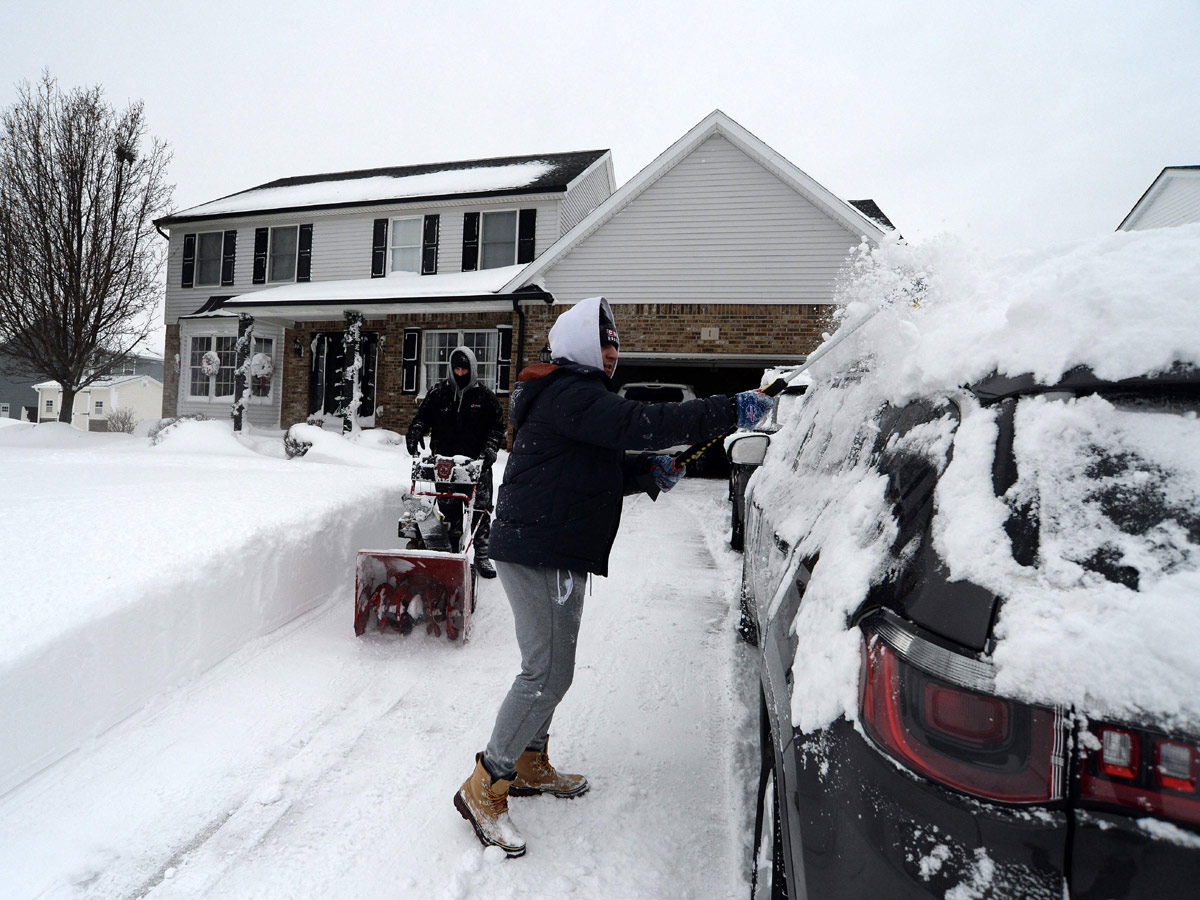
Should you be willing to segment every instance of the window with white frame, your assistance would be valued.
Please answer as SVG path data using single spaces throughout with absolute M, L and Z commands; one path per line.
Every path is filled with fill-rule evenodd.
M 391 223 L 391 241 L 390 246 L 391 272 L 405 271 L 419 274 L 421 270 L 423 223 L 423 217 L 393 219 Z
M 94 414 L 97 416 L 104 416 L 104 403 L 100 400 L 96 400 L 94 406 L 95 406 L 95 410 Z
M 295 281 L 298 244 L 298 225 L 286 226 L 270 228 L 268 259 L 268 282 L 288 282 Z
M 478 381 L 491 390 L 496 390 L 498 334 L 495 329 L 481 330 L 425 331 L 423 343 L 423 365 L 424 383 L 422 387 L 422 394 L 439 381 L 450 377 L 449 357 L 452 351 L 459 346 L 466 346 L 474 352 L 478 363 Z
M 54 398 L 50 398 L 45 400 L 45 413 L 54 413 Z
M 198 287 L 203 286 L 219 286 L 221 279 L 223 232 L 212 232 L 197 234 L 194 279 L 194 285 Z
M 10 415 L 11 408 L 9 403 L 5 402 L 0 404 L 0 418 L 8 418 Z
M 480 269 L 486 269 L 513 265 L 516 261 L 518 229 L 518 212 L 513 210 L 498 212 L 484 212 L 481 217 L 480 246 Z
M 250 379 L 251 397 L 269 399 L 271 395 L 271 387 L 273 380 L 271 375 L 256 375 L 251 371 Z M 251 355 L 251 361 L 260 354 L 273 362 L 273 339 L 254 337 Z
M 190 338 L 188 371 L 189 375 L 188 396 L 193 399 L 233 398 L 234 390 L 234 376 L 236 335 L 195 335 Z M 205 357 L 212 350 L 218 355 L 214 375 L 207 375 Z

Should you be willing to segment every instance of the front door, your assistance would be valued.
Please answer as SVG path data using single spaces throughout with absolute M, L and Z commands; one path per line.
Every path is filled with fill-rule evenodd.
M 342 332 L 321 332 L 316 334 L 311 357 L 309 415 L 334 415 L 342 405 L 343 382 L 342 377 L 345 362 Z M 361 385 L 362 397 L 358 412 L 360 424 L 369 427 L 374 426 L 378 337 L 377 332 L 363 332 L 360 341 L 360 350 L 363 360 L 363 369 L 361 373 Z

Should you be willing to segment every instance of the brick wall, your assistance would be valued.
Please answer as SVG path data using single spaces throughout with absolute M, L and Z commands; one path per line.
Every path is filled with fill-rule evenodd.
M 614 309 L 623 350 L 641 352 L 742 354 L 809 353 L 820 343 L 822 332 L 830 330 L 831 305 L 619 304 Z M 384 408 L 376 420 L 377 427 L 404 433 L 417 409 L 417 396 L 401 392 L 401 355 L 404 328 L 439 329 L 490 329 L 502 324 L 513 326 L 513 383 L 517 375 L 519 320 L 514 312 L 469 314 L 453 313 L 386 317 L 386 322 L 367 322 L 363 330 L 379 332 L 382 342 L 378 371 L 376 405 Z M 316 332 L 343 330 L 343 320 L 307 322 L 284 332 L 281 426 L 285 428 L 307 418 L 311 343 Z M 564 307 L 541 305 L 522 307 L 526 319 L 522 364 L 527 365 L 537 362 L 551 326 Z M 168 371 L 173 369 L 173 354 L 178 352 L 178 330 L 175 326 L 173 347 L 170 327 L 167 336 Z M 164 386 L 164 415 L 168 394 L 174 406 L 178 375 L 170 389 Z M 297 336 L 304 348 L 303 358 L 297 358 L 291 348 Z M 717 337 L 702 341 L 701 329 L 717 328 Z M 499 399 L 507 417 L 508 397 L 504 394 Z

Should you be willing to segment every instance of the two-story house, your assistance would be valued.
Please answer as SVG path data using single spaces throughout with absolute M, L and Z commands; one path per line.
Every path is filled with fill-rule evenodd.
M 234 396 L 239 325 L 249 366 L 245 414 L 255 426 L 281 427 L 338 410 L 347 311 L 362 315 L 362 422 L 404 431 L 427 387 L 446 376 L 449 351 L 461 343 L 475 348 L 484 378 L 504 399 L 521 365 L 538 360 L 559 305 L 602 293 L 614 304 L 622 337 L 621 381 L 655 379 L 693 382 L 702 394 L 755 386 L 764 367 L 802 360 L 826 328 L 835 279 L 855 244 L 880 240 L 892 227 L 870 200 L 856 206 L 840 199 L 718 110 L 689 131 L 618 191 L 608 150 L 467 161 L 283 179 L 168 216 L 157 223 L 170 232 L 167 297 L 167 360 L 163 414 L 227 415 Z
M 141 350 L 112 363 L 111 357 L 102 358 L 98 363 L 107 369 L 105 376 L 77 396 L 73 410 L 72 423 L 85 430 L 106 430 L 107 413 L 119 404 L 130 407 L 140 421 L 161 416 L 163 365 L 162 357 L 153 351 Z M 10 358 L 6 358 L 0 348 L 0 418 L 11 418 L 34 422 L 57 420 L 61 410 L 61 388 L 57 383 L 27 371 Z M 127 382 L 134 375 L 148 377 L 147 385 L 123 392 L 124 404 L 117 395 L 105 393 L 119 381 Z

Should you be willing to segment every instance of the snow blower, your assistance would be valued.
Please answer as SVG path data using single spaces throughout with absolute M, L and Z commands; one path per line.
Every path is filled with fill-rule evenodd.
M 467 556 L 473 544 L 474 502 L 482 461 L 460 456 L 427 455 L 413 460 L 411 491 L 403 497 L 397 532 L 405 544 L 404 549 L 362 550 L 357 555 L 354 628 L 360 637 L 372 623 L 381 633 L 395 628 L 405 635 L 421 624 L 428 633 L 454 641 L 461 636 L 464 644 L 468 638 L 471 614 L 474 610 L 477 575 Z

